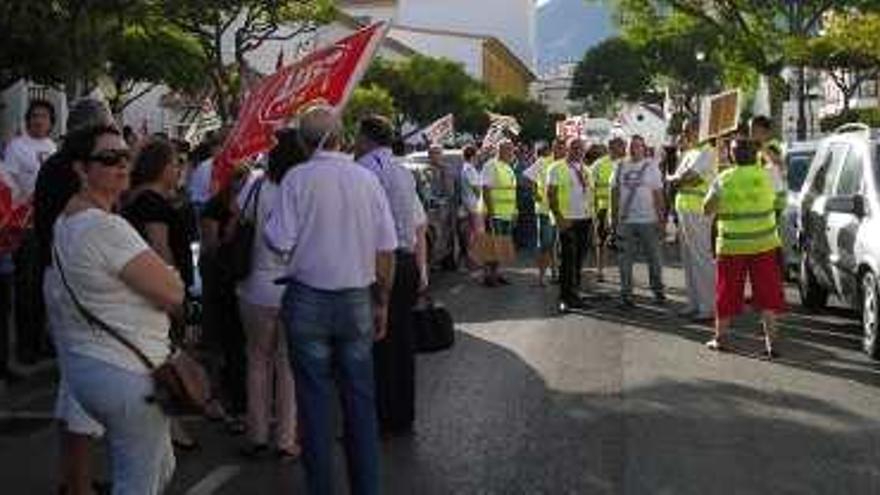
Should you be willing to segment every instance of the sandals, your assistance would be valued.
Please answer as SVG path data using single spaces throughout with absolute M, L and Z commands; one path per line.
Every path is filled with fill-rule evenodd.
M 717 352 L 722 352 L 726 350 L 726 345 L 722 341 L 717 338 L 713 338 L 705 343 L 706 348 L 712 351 Z

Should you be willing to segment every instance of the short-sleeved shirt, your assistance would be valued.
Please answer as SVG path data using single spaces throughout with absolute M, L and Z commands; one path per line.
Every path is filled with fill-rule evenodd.
M 617 188 L 619 192 L 618 201 L 618 211 L 621 216 L 620 221 L 624 223 L 646 224 L 658 222 L 654 201 L 654 192 L 663 189 L 662 175 L 657 164 L 652 160 L 646 159 L 638 162 L 627 160 L 621 161 L 612 174 L 611 181 L 612 187 Z M 627 212 L 627 205 L 628 201 L 630 203 Z M 644 173 L 640 172 L 644 166 Z M 628 199 L 632 195 L 632 200 Z
M 169 200 L 157 192 L 150 190 L 145 190 L 140 192 L 123 207 L 121 213 L 141 235 L 145 240 L 149 241 L 146 228 L 148 224 L 158 223 L 166 226 L 168 231 L 168 241 L 175 268 L 178 270 L 187 286 L 193 282 L 193 270 L 192 255 L 190 244 L 194 240 L 183 217 L 184 213 L 173 206 Z
M 464 162 L 462 169 L 462 197 L 463 203 L 468 212 L 473 214 L 479 212 L 480 192 L 482 185 L 480 173 L 472 163 Z
M 711 149 L 698 148 L 687 151 L 682 158 L 677 171 L 677 175 L 681 176 L 690 171 L 694 172 L 708 182 L 714 181 L 715 169 L 714 165 L 715 157 L 714 153 Z
M 333 291 L 368 287 L 375 282 L 375 259 L 377 252 L 391 252 L 398 247 L 396 229 L 385 193 L 375 174 L 353 162 L 350 156 L 335 152 L 319 151 L 308 161 L 289 171 L 283 179 L 277 199 L 269 215 L 264 233 L 266 241 L 274 250 L 291 254 L 284 275 L 316 289 Z
M 271 250 L 265 241 L 263 227 L 266 223 L 270 210 L 277 200 L 279 186 L 264 175 L 246 183 L 239 194 L 237 201 L 242 215 L 257 219 L 253 245 L 251 270 L 247 277 L 238 284 L 238 293 L 241 298 L 250 304 L 267 307 L 276 308 L 280 307 L 284 287 L 273 282 L 284 275 L 286 264 L 284 258 L 278 253 Z
M 9 185 L 12 190 L 12 201 L 21 201 L 28 198 L 33 194 L 39 170 L 44 162 L 56 151 L 57 147 L 51 137 L 36 139 L 25 134 L 10 141 L 5 152 L 4 172 L 11 176 L 12 181 Z
M 213 159 L 208 159 L 198 164 L 189 178 L 188 191 L 189 198 L 192 203 L 199 205 L 203 205 L 209 201 L 211 197 L 211 178 L 213 171 Z
M 419 201 L 415 180 L 412 172 L 399 163 L 388 147 L 379 147 L 359 158 L 358 163 L 375 174 L 385 192 L 393 217 L 397 234 L 398 248 L 409 251 L 413 251 L 416 228 L 414 203 Z
M 591 218 L 593 206 L 590 176 L 588 170 L 580 164 L 582 171 L 581 178 L 577 178 L 577 173 L 567 161 L 560 161 L 550 168 L 547 179 L 548 186 L 554 186 L 558 187 L 565 179 L 562 174 L 568 174 L 568 179 L 572 185 L 568 198 L 569 200 L 567 205 L 559 205 L 563 209 L 562 213 L 566 219 L 573 220 L 577 220 Z
M 66 279 L 82 305 L 100 319 L 123 335 L 157 365 L 165 361 L 170 353 L 169 318 L 151 302 L 128 286 L 120 277 L 120 273 L 129 262 L 150 248 L 132 226 L 123 217 L 95 209 L 88 209 L 69 216 L 61 215 L 54 226 L 54 245 L 60 256 L 60 264 Z M 76 308 L 58 273 L 59 259 L 55 259 L 51 270 L 47 271 L 47 279 L 44 288 L 49 321 L 54 325 L 53 334 L 66 352 L 87 356 L 136 373 L 145 374 L 150 372 L 132 352 L 103 330 L 92 327 Z

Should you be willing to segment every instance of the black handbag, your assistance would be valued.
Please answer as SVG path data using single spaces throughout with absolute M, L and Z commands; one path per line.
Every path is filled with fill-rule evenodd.
M 219 246 L 218 253 L 225 272 L 235 281 L 240 281 L 246 278 L 251 270 L 254 243 L 257 225 L 257 218 L 260 192 L 265 178 L 259 178 L 251 188 L 246 198 L 237 222 L 234 233 L 230 239 Z M 251 207 L 251 216 L 247 215 L 249 207 Z
M 416 351 L 422 353 L 435 352 L 451 348 L 454 344 L 455 336 L 453 320 L 449 311 L 441 305 L 435 304 L 430 298 L 425 303 L 413 310 L 413 329 L 415 333 Z

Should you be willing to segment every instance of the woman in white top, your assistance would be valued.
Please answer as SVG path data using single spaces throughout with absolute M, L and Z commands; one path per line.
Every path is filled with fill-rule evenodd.
M 279 313 L 284 286 L 274 284 L 275 280 L 284 276 L 286 264 L 281 256 L 269 249 L 263 238 L 263 231 L 271 206 L 275 204 L 281 180 L 291 167 L 308 159 L 297 131 L 292 129 L 285 129 L 277 134 L 278 145 L 270 152 L 267 174 L 255 174 L 237 197 L 241 215 L 256 219 L 251 273 L 238 285 L 239 306 L 247 342 L 247 430 L 250 444 L 242 450 L 243 454 L 254 457 L 268 454 L 270 417 L 274 394 L 276 428 L 274 441 L 277 455 L 283 460 L 296 459 L 300 453 L 296 432 L 296 411 L 293 376 L 287 354 L 285 334 L 282 328 Z
M 61 362 L 71 393 L 88 413 L 105 427 L 111 461 L 113 494 L 159 494 L 170 479 L 175 464 L 169 433 L 169 420 L 155 403 L 147 401 L 153 392 L 153 382 L 148 369 L 132 352 L 104 331 L 89 324 L 74 302 L 74 295 L 83 307 L 138 347 L 155 365 L 161 364 L 170 354 L 169 313 L 178 309 L 183 299 L 183 285 L 177 273 L 152 251 L 129 223 L 111 212 L 121 193 L 128 188 L 130 158 L 126 143 L 114 127 L 91 127 L 71 134 L 66 145 L 69 159 L 81 185 L 80 190 L 69 201 L 55 223 L 52 235 L 53 262 L 44 285 L 57 345 L 66 357 Z

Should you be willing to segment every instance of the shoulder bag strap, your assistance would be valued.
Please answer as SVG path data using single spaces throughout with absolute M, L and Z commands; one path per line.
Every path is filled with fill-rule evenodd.
M 645 161 L 638 174 L 636 184 L 635 186 L 628 186 L 629 190 L 629 194 L 626 199 L 623 209 L 621 210 L 620 221 L 624 221 L 629 214 L 635 198 L 637 188 L 638 188 L 650 163 L 649 161 Z M 619 175 L 618 174 L 618 185 L 620 180 Z
M 60 277 L 72 300 L 74 305 L 83 317 L 89 324 L 102 330 L 109 334 L 129 350 L 151 371 L 156 368 L 146 355 L 118 331 L 107 324 L 84 307 L 77 297 L 67 281 L 57 249 L 53 246 L 53 252 Z

